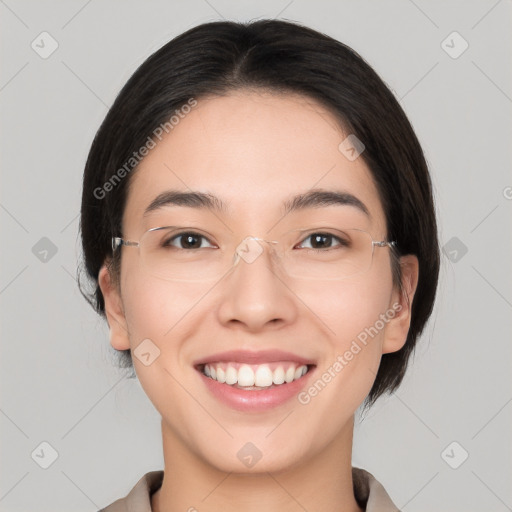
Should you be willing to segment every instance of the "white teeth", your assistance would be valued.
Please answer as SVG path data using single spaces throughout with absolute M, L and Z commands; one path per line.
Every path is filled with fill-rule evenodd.
M 280 364 L 272 371 L 267 364 L 253 365 L 241 364 L 237 370 L 235 366 L 229 363 L 215 363 L 213 364 L 205 364 L 203 371 L 205 375 L 221 383 L 249 388 L 267 388 L 273 385 L 280 385 L 284 383 L 289 383 L 300 378 L 307 373 L 308 369 L 307 365 L 298 365 L 290 362 L 285 371 L 286 364 Z
M 242 365 L 238 371 L 238 385 L 247 387 L 250 386 L 254 386 L 255 381 L 255 377 L 252 368 L 246 365 Z
M 285 379 L 285 374 L 284 370 L 282 366 L 280 366 L 274 371 L 273 378 L 273 383 L 277 385 L 284 383 Z
M 221 383 L 224 383 L 226 380 L 226 375 L 224 370 L 220 367 L 218 367 L 216 373 L 216 380 Z
M 268 366 L 263 365 L 258 367 L 255 376 L 255 386 L 260 387 L 267 387 L 272 385 L 273 381 L 273 374 Z
M 229 385 L 232 385 L 237 383 L 238 378 L 238 374 L 237 370 L 233 367 L 229 365 L 226 371 L 226 378 L 225 383 Z

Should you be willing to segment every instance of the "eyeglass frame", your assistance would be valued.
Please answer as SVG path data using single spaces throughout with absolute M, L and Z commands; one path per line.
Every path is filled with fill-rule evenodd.
M 397 244 L 396 240 L 390 241 L 383 240 L 379 241 L 374 240 L 372 235 L 368 231 L 356 228 L 351 228 L 349 229 L 367 233 L 372 242 L 372 263 L 373 261 L 373 247 L 388 247 L 391 249 L 397 249 Z M 138 241 L 126 240 L 121 237 L 112 237 L 111 242 L 113 254 L 120 246 L 138 247 L 140 251 L 140 240 Z M 279 243 L 279 241 L 269 241 L 258 237 L 250 236 L 246 236 L 240 243 L 240 244 L 248 239 L 253 240 L 261 241 L 269 243 Z M 161 226 L 159 227 L 151 228 L 147 230 L 142 234 L 141 239 L 148 233 L 151 232 L 171 228 L 174 226 Z M 232 266 L 236 266 L 240 260 L 239 255 L 235 250 L 234 257 L 238 256 Z M 319 228 L 319 232 L 321 232 L 321 228 Z M 194 228 L 190 227 L 191 231 Z

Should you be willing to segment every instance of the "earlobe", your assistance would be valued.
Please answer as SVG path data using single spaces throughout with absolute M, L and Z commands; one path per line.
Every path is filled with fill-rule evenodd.
M 110 344 L 117 350 L 126 350 L 130 348 L 127 326 L 122 302 L 118 288 L 112 278 L 106 264 L 101 267 L 98 277 L 98 283 L 103 295 L 105 306 L 105 311 L 110 332 Z
M 400 258 L 402 290 L 397 289 L 393 291 L 392 298 L 390 306 L 395 313 L 393 317 L 388 323 L 386 327 L 382 349 L 382 353 L 389 353 L 398 351 L 403 347 L 406 341 L 410 326 L 413 300 L 417 288 L 419 273 L 419 265 L 418 258 L 414 255 L 407 255 Z

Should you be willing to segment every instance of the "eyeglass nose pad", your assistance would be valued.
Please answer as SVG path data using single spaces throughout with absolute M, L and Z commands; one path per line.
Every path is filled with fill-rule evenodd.
M 247 236 L 237 247 L 235 251 L 235 258 L 234 265 L 238 264 L 241 258 L 247 263 L 252 263 L 262 254 L 264 250 L 262 245 L 257 241 L 261 241 L 269 243 L 277 243 L 277 241 L 267 241 L 258 237 L 251 236 Z

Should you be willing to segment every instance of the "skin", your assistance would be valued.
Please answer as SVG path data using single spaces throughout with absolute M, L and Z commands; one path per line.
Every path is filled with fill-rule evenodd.
M 354 414 L 372 387 L 382 354 L 399 350 L 405 343 L 412 313 L 405 297 L 392 285 L 389 248 L 376 248 L 371 269 L 359 277 L 339 282 L 300 281 L 287 278 L 280 280 L 269 270 L 267 250 L 252 264 L 241 265 L 217 283 L 172 283 L 151 276 L 141 268 L 138 249 L 123 247 L 120 286 L 112 280 L 105 264 L 99 274 L 114 349 L 135 349 L 142 340 L 149 338 L 162 353 L 149 367 L 133 357 L 135 368 L 143 388 L 161 416 L 165 468 L 162 488 L 152 496 L 153 511 L 239 511 L 361 511 L 354 497 L 351 467 Z M 361 157 L 351 162 L 337 148 L 346 136 L 330 112 L 307 97 L 238 90 L 223 97 L 199 99 L 196 107 L 146 156 L 132 177 L 123 220 L 123 238 L 137 241 L 148 228 L 164 225 L 168 217 L 199 226 L 218 218 L 210 212 L 184 207 L 166 208 L 143 218 L 143 211 L 158 194 L 170 188 L 213 193 L 227 203 L 231 212 L 219 216 L 241 240 L 248 234 L 270 240 L 269 228 L 302 227 L 303 223 L 328 227 L 339 214 L 347 221 L 370 232 L 375 240 L 386 240 L 385 215 L 370 172 Z M 281 349 L 316 360 L 318 376 L 349 348 L 352 340 L 398 302 L 402 308 L 307 406 L 294 399 L 268 411 L 243 413 L 227 407 L 209 393 L 192 363 L 202 356 L 236 348 L 252 350 Z M 309 191 L 313 187 L 351 192 L 368 207 L 370 218 L 352 206 L 332 206 L 289 214 L 276 224 L 282 216 L 281 203 L 293 195 Z M 404 288 L 411 304 L 417 284 L 418 260 L 410 255 L 401 258 Z M 261 451 L 262 457 L 250 470 L 241 463 L 236 453 L 249 441 Z

